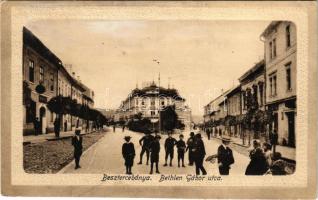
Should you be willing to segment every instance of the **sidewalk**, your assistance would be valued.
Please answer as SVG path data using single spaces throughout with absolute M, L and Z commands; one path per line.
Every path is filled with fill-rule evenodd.
M 46 141 L 51 140 L 56 140 L 65 139 L 70 137 L 73 136 L 75 131 L 73 129 L 72 131 L 62 132 L 60 132 L 60 137 L 58 138 L 56 138 L 54 133 L 45 134 L 37 135 L 37 136 L 35 135 L 23 136 L 23 144 L 37 143 Z M 95 130 L 91 130 L 87 132 L 83 131 L 81 131 L 81 135 L 84 135 L 90 133 L 95 132 Z
M 296 149 L 294 148 L 285 146 L 277 145 L 276 148 L 276 152 L 280 152 L 281 153 L 283 158 L 289 161 L 294 162 L 295 162 L 296 158 Z M 249 156 L 249 151 L 252 150 L 252 143 L 253 139 L 251 139 L 251 146 L 248 146 L 248 139 L 246 139 L 245 144 L 244 146 L 242 143 L 242 139 L 237 137 L 231 137 L 232 143 L 232 145 L 239 146 L 242 154 Z M 221 138 L 220 136 L 216 137 L 212 136 L 211 138 L 215 138 L 216 139 L 221 140 Z M 243 150 L 244 152 L 241 151 Z

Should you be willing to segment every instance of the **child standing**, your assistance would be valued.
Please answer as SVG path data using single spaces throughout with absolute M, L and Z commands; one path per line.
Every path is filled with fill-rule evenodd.
M 178 167 L 180 167 L 180 161 L 182 161 L 182 167 L 185 167 L 184 162 L 184 157 L 186 146 L 186 145 L 183 139 L 184 139 L 184 138 L 183 134 L 180 134 L 179 139 L 176 143 L 178 156 Z
M 124 138 L 126 142 L 122 145 L 122 153 L 124 160 L 125 158 L 126 174 L 132 174 L 131 169 L 132 168 L 135 155 L 135 150 L 134 145 L 131 141 L 130 143 L 131 137 L 129 136 L 125 136 Z

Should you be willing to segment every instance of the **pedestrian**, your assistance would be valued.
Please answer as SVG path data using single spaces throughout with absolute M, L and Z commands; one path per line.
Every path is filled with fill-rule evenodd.
M 222 143 L 218 148 L 217 156 L 218 162 L 218 166 L 220 175 L 229 175 L 230 166 L 233 164 L 234 164 L 234 160 L 233 153 L 229 145 L 231 141 L 230 137 L 224 136 L 222 138 Z
M 202 139 L 202 137 L 200 133 L 199 133 L 195 135 L 194 146 L 194 161 L 196 169 L 196 175 L 200 175 L 200 170 L 202 173 L 202 175 L 206 175 L 207 173 L 203 165 L 204 158 L 206 154 L 204 143 Z
M 122 128 L 122 132 L 126 131 L 125 130 L 125 125 L 123 124 Z
M 113 132 L 116 132 L 116 124 L 114 124 L 113 127 Z
M 40 133 L 40 123 L 38 117 L 36 117 L 33 122 L 34 128 L 34 132 L 36 136 Z
M 183 139 L 184 138 L 183 134 L 180 134 L 179 139 L 176 143 L 178 156 L 178 167 L 180 167 L 180 160 L 182 163 L 182 167 L 185 167 L 184 162 L 184 157 L 186 146 L 186 145 Z
M 146 165 L 148 165 L 149 160 L 150 146 L 154 139 L 154 137 L 149 133 L 151 132 L 147 132 L 146 131 L 145 136 L 142 137 L 139 141 L 140 146 L 142 146 L 142 149 L 140 153 L 140 160 L 138 164 L 142 164 L 142 160 L 144 153 L 146 153 L 147 161 L 146 160 Z
M 75 165 L 75 169 L 81 168 L 80 164 L 79 166 L 80 160 L 80 158 L 82 154 L 82 148 L 83 150 L 82 143 L 82 136 L 80 135 L 81 131 L 78 129 L 76 129 L 75 132 L 75 136 L 72 137 L 72 144 L 74 148 L 74 153 Z
M 168 165 L 172 166 L 172 162 L 174 155 L 174 145 L 175 145 L 177 141 L 176 139 L 172 137 L 172 133 L 170 132 L 168 132 L 168 137 L 165 141 L 165 154 L 166 152 L 165 157 L 165 162 L 164 166 L 167 166 L 168 157 L 170 157 L 170 164 Z
M 272 150 L 271 152 L 272 147 L 271 144 L 270 144 L 266 142 L 264 143 L 263 144 L 263 149 L 265 158 L 268 166 L 270 167 L 272 164 Z
M 277 152 L 276 151 L 276 146 L 278 143 L 278 135 L 276 130 L 274 130 L 269 134 L 270 144 L 271 144 L 273 149 L 273 153 Z
M 151 164 L 150 174 L 153 174 L 153 166 L 155 162 L 156 168 L 156 173 L 160 174 L 159 169 L 159 158 L 160 146 L 160 142 L 159 142 L 161 138 L 161 136 L 160 135 L 156 135 L 154 139 L 151 143 L 150 145 L 150 149 L 151 155 L 150 154 L 151 160 L 150 158 Z
M 54 132 L 56 137 L 58 138 L 60 135 L 60 121 L 59 117 L 56 117 L 54 123 Z
M 210 128 L 207 128 L 206 131 L 208 139 L 209 140 L 210 140 L 210 136 L 211 132 L 210 133 Z
M 122 146 L 122 154 L 125 161 L 126 170 L 126 174 L 132 174 L 131 168 L 132 168 L 135 155 L 135 150 L 134 145 L 131 141 L 130 143 L 131 137 L 129 136 L 125 136 L 124 139 L 126 141 Z
M 193 153 L 194 155 L 194 141 L 195 137 L 194 136 L 194 132 L 192 132 L 191 131 L 190 136 L 187 141 L 187 146 L 186 151 L 190 150 L 189 151 L 188 154 L 189 164 L 187 165 L 192 166 L 194 162 Z
M 253 143 L 253 147 L 254 149 L 250 151 L 250 155 L 249 156 L 251 160 L 246 169 L 245 174 L 246 175 L 261 175 L 265 174 L 268 169 L 268 167 L 264 153 L 261 147 L 260 146 L 260 142 L 256 140 L 254 140 Z
M 64 132 L 68 131 L 67 130 L 67 120 L 65 120 L 64 125 Z

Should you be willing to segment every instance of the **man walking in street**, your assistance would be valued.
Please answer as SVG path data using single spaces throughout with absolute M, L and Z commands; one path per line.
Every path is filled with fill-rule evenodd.
M 122 154 L 125 161 L 126 170 L 126 174 L 132 174 L 131 168 L 132 168 L 134 160 L 135 154 L 135 150 L 134 145 L 131 141 L 130 143 L 131 137 L 129 136 L 125 136 L 124 139 L 126 141 L 122 146 Z
M 142 146 L 142 149 L 140 153 L 140 160 L 138 164 L 142 164 L 142 159 L 145 152 L 146 152 L 147 159 L 146 164 L 147 165 L 148 165 L 149 159 L 149 150 L 150 146 L 154 139 L 154 138 L 151 134 L 147 132 L 146 134 L 145 132 L 146 135 L 142 137 L 139 141 L 140 146 Z
M 219 171 L 220 175 L 229 175 L 230 165 L 232 165 L 234 163 L 234 159 L 232 150 L 229 147 L 229 146 L 231 139 L 226 136 L 223 136 L 222 139 L 222 144 L 218 147 L 218 151 L 217 154 Z
M 202 139 L 202 137 L 200 133 L 198 133 L 197 135 L 196 133 L 194 144 L 194 159 L 196 170 L 196 175 L 200 175 L 200 170 L 202 173 L 202 175 L 206 175 L 207 173 L 203 165 L 204 158 L 206 154 L 204 143 Z
M 190 150 L 189 151 L 188 155 L 189 163 L 189 164 L 187 165 L 192 166 L 194 162 L 193 154 L 194 140 L 195 139 L 194 136 L 194 132 L 191 132 L 190 134 L 190 138 L 188 138 L 187 142 L 187 146 L 186 151 Z
M 114 124 L 113 127 L 113 132 L 116 132 L 116 124 Z
M 164 166 L 167 166 L 168 157 L 170 157 L 170 166 L 172 166 L 172 162 L 174 155 L 174 146 L 176 143 L 177 142 L 175 138 L 172 137 L 172 133 L 170 132 L 168 132 L 168 137 L 165 141 L 165 162 Z
M 272 146 L 273 150 L 273 153 L 277 152 L 276 151 L 276 146 L 278 143 L 278 135 L 276 130 L 273 130 L 270 134 L 269 136 L 270 142 Z
M 208 140 L 210 140 L 211 133 L 210 128 L 207 128 L 206 131 L 206 135 L 207 133 Z
M 186 146 L 185 142 L 183 140 L 184 137 L 183 134 L 180 134 L 179 139 L 176 144 L 177 148 L 178 158 L 178 167 L 180 167 L 180 160 L 182 163 L 182 167 L 185 167 L 184 162 L 184 157 Z
M 161 136 L 160 135 L 156 135 L 154 139 L 155 140 L 151 142 L 150 147 L 151 157 L 150 155 L 151 159 L 151 167 L 150 174 L 153 174 L 153 166 L 155 162 L 156 165 L 156 173 L 160 174 L 159 169 L 159 158 L 160 146 L 160 142 L 159 142 L 161 138 Z
M 81 166 L 79 165 L 81 154 L 82 156 L 82 148 L 83 150 L 82 141 L 82 136 L 80 136 L 80 132 L 82 132 L 78 129 L 76 130 L 75 131 L 75 136 L 72 137 L 72 144 L 74 148 L 74 153 L 75 165 L 75 169 L 81 168 Z

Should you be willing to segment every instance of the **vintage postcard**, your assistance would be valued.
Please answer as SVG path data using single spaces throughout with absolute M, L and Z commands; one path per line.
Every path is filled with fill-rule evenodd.
M 2 194 L 13 196 L 101 196 L 126 197 L 215 198 L 316 198 L 316 123 L 317 59 L 316 2 L 287 2 L 5 2 L 2 6 L 1 80 L 2 184 Z

